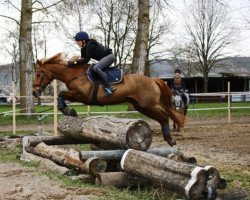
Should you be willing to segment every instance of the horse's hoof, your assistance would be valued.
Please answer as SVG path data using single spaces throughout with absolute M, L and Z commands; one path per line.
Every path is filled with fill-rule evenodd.
M 172 148 L 175 144 L 176 146 L 176 140 L 174 139 L 170 136 L 164 136 L 164 141 L 166 141 Z
M 70 116 L 74 117 L 78 117 L 78 115 L 75 109 L 71 109 L 69 113 Z

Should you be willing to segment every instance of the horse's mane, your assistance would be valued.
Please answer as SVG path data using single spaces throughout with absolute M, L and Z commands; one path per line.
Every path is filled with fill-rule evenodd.
M 43 64 L 48 63 L 54 63 L 59 62 L 63 60 L 62 55 L 62 53 L 57 53 L 57 54 L 51 57 L 46 59 L 47 58 L 44 58 L 40 60 Z
M 67 64 L 67 61 L 65 59 L 65 55 L 62 53 L 57 53 L 57 54 L 51 57 L 46 59 L 46 58 L 41 59 L 40 61 L 42 64 L 49 63 L 56 63 L 60 62 L 65 65 Z M 79 59 L 79 56 L 74 56 L 69 60 L 71 61 L 75 61 Z

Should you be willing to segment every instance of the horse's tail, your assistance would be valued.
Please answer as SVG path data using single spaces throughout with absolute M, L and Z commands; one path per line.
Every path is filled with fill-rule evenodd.
M 160 103 L 164 110 L 168 113 L 170 118 L 181 128 L 184 127 L 184 123 L 185 117 L 179 113 L 174 110 L 172 103 L 172 92 L 166 83 L 162 80 L 158 78 L 154 78 L 154 80 L 157 84 L 159 87 L 161 92 Z

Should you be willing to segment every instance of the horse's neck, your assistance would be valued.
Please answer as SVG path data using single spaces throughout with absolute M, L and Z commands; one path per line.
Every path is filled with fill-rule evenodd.
M 55 67 L 51 66 L 50 68 L 50 72 L 53 74 L 54 78 L 67 84 L 68 83 L 79 76 L 83 75 L 81 74 L 86 74 L 88 69 L 90 65 L 88 64 L 85 65 L 80 67 L 79 66 L 73 67 L 69 67 L 63 68 Z

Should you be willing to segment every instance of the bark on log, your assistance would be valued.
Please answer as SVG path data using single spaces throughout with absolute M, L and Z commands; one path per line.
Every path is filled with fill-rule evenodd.
M 52 147 L 47 145 L 43 143 L 39 143 L 36 147 L 26 147 L 25 149 L 26 151 L 49 159 L 53 161 L 58 164 L 69 167 L 72 167 L 79 171 L 84 173 L 88 173 L 94 175 L 98 173 L 104 172 L 106 170 L 107 164 L 105 160 L 100 158 L 93 158 L 89 159 L 84 162 L 82 162 L 79 158 L 79 153 L 73 150 L 68 151 L 61 149 Z
M 161 183 L 164 188 L 175 191 L 189 199 L 196 200 L 204 198 L 204 192 L 206 192 L 207 180 L 207 176 L 206 171 L 204 168 L 185 163 L 179 162 L 174 161 L 169 159 L 158 156 L 135 150 L 129 149 L 123 156 L 121 162 L 121 166 L 125 171 L 133 174 L 139 176 L 143 177 L 150 180 L 156 184 Z
M 147 150 L 151 144 L 152 138 L 151 129 L 147 123 L 141 120 L 133 119 L 128 119 L 116 118 L 108 116 L 100 116 L 80 118 L 78 117 L 70 117 L 66 116 L 60 120 L 58 125 L 58 129 L 63 135 L 75 138 L 82 140 L 87 139 L 92 139 L 97 142 L 101 142 L 111 144 L 117 148 L 126 149 L 130 148 L 140 150 Z
M 119 188 L 137 187 L 140 186 L 151 185 L 150 181 L 149 181 L 144 178 L 138 177 L 125 172 L 108 172 L 104 173 L 101 173 L 97 174 L 95 183 L 98 184 L 105 186 L 111 186 Z
M 106 160 L 120 160 L 125 152 L 127 151 L 125 150 L 105 150 L 101 151 L 81 151 L 79 156 L 82 161 L 88 160 L 86 159 L 93 157 L 98 157 L 103 158 Z M 169 156 L 170 154 L 183 155 L 181 151 L 180 151 L 176 148 L 151 148 L 146 151 L 146 152 L 152 154 L 160 156 L 165 157 Z
M 35 155 L 30 153 L 26 153 L 25 157 L 26 155 L 25 161 L 33 161 L 38 162 L 47 168 L 47 169 L 58 172 L 61 174 L 66 175 L 70 175 L 70 170 L 66 167 L 57 165 L 56 163 L 46 158 L 45 158 L 38 156 Z M 22 156 L 21 157 L 22 159 Z
M 35 146 L 42 142 L 48 145 L 56 145 L 73 144 L 87 144 L 95 142 L 92 140 L 79 140 L 75 138 L 63 136 L 25 136 L 21 139 L 23 140 L 27 140 L 27 146 Z

